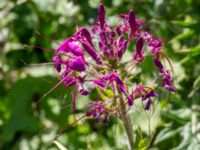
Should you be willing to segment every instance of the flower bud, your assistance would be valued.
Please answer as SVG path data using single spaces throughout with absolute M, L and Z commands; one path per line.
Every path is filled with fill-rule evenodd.
M 152 59 L 154 62 L 156 66 L 159 70 L 163 70 L 163 66 L 158 57 L 153 57 Z
M 85 64 L 84 60 L 80 57 L 76 57 L 76 58 L 72 60 L 69 64 L 69 66 L 72 70 L 80 72 L 85 71 L 86 67 L 85 69 Z
M 101 63 L 100 57 L 99 57 L 94 48 L 93 48 L 87 44 L 83 42 L 82 43 L 82 44 L 86 52 L 99 64 Z
M 101 29 L 103 29 L 105 21 L 105 10 L 103 4 L 101 3 L 99 7 L 98 14 L 98 18 L 100 23 Z

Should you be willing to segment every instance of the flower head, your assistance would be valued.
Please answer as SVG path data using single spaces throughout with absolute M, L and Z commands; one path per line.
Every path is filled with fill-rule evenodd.
M 81 28 L 70 37 L 65 40 L 58 48 L 56 54 L 53 58 L 53 61 L 58 72 L 61 78 L 62 83 L 66 84 L 67 89 L 68 88 L 75 85 L 75 91 L 73 95 L 73 108 L 75 108 L 76 98 L 75 94 L 79 93 L 83 96 L 90 94 L 90 92 L 96 89 L 99 93 L 98 99 L 95 99 L 95 102 L 90 102 L 86 107 L 86 116 L 97 119 L 102 118 L 103 123 L 108 122 L 109 116 L 113 115 L 116 116 L 120 110 L 122 104 L 126 110 L 133 105 L 135 100 L 139 98 L 146 103 L 145 109 L 149 111 L 154 98 L 158 96 L 155 87 L 153 89 L 151 86 L 133 83 L 130 78 L 137 75 L 132 70 L 137 69 L 144 60 L 146 56 L 151 56 L 154 63 L 159 72 L 159 76 L 162 76 L 163 87 L 169 91 L 173 92 L 176 91 L 172 84 L 173 80 L 171 76 L 170 70 L 165 69 L 160 60 L 160 57 L 165 59 L 164 54 L 161 49 L 163 45 L 161 41 L 153 38 L 150 33 L 143 30 L 143 25 L 141 20 L 136 19 L 135 13 L 131 10 L 126 14 L 121 14 L 120 22 L 115 26 L 110 27 L 106 20 L 105 9 L 101 2 L 98 12 L 98 20 L 96 21 L 91 29 Z M 133 51 L 131 59 L 124 58 L 128 48 Z M 101 95 L 108 91 L 112 91 L 109 96 Z M 137 44 L 132 47 L 132 42 Z M 158 82 L 157 80 L 153 82 Z

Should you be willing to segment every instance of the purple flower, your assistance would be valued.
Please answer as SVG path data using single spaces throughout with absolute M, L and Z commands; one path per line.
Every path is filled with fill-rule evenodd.
M 101 78 L 106 81 L 113 82 L 115 81 L 119 87 L 122 87 L 123 85 L 123 81 L 122 80 L 117 73 L 113 72 L 109 74 L 108 74 Z
M 89 116 L 91 116 L 96 119 L 99 119 L 101 116 L 102 115 L 106 113 L 106 109 L 104 107 L 101 103 L 95 103 L 90 105 L 89 106 L 87 112 L 86 110 L 86 115 Z
M 128 97 L 128 102 L 129 106 L 132 106 L 134 101 L 133 97 L 134 96 L 130 95 Z
M 97 80 L 93 80 L 94 83 L 103 88 L 106 88 L 106 83 L 100 79 L 95 79 Z
M 137 25 L 135 16 L 133 11 L 131 10 L 129 13 L 129 15 L 128 19 L 130 26 L 132 35 L 133 33 L 134 35 L 137 29 Z
M 82 57 L 76 57 L 76 58 L 72 60 L 69 64 L 69 66 L 72 70 L 80 72 L 85 71 L 86 67 L 85 69 L 85 63 Z
M 152 103 L 151 99 L 149 99 L 146 104 L 145 109 L 145 110 L 149 110 L 152 104 Z
M 152 97 L 157 97 L 159 95 L 157 94 L 156 94 L 154 90 L 151 90 L 151 91 L 145 94 L 142 94 L 142 100 L 144 100 L 148 99 Z
M 83 46 L 86 52 L 95 60 L 97 64 L 101 64 L 101 61 L 99 56 L 96 52 L 95 49 L 85 43 L 82 43 Z
M 83 89 L 81 89 L 80 92 L 80 94 L 85 96 L 89 94 L 89 92 L 87 90 Z
M 143 45 L 144 41 L 142 37 L 139 37 L 136 43 L 136 52 L 139 54 L 143 53 L 142 52 Z
M 162 76 L 163 86 L 164 84 L 165 89 L 166 89 L 171 92 L 176 92 L 176 89 L 172 86 L 173 80 L 171 77 L 169 70 L 164 70 L 164 68 L 158 57 L 153 57 L 153 59 L 152 59 L 154 62 L 156 66 L 159 70 L 159 71 Z
M 123 84 L 119 85 L 118 85 L 121 92 L 125 94 L 127 94 L 127 91 Z
M 68 88 L 76 84 L 76 82 L 77 82 L 75 78 L 66 78 L 64 82 L 66 84 L 66 88 L 67 86 Z
M 143 37 L 144 39 L 145 40 L 149 42 L 150 44 L 152 40 L 153 40 L 152 35 L 147 32 L 145 32 Z
M 91 36 L 89 32 L 86 28 L 82 28 L 80 29 L 76 32 L 74 36 L 77 38 L 80 38 L 81 40 L 82 36 L 85 37 L 85 38 L 89 44 L 93 47 L 95 46 L 93 45 Z
M 165 87 L 168 91 L 175 92 L 176 92 L 176 88 L 172 87 L 174 86 L 168 85 L 166 83 Z
M 119 60 L 121 60 L 123 55 L 124 54 L 126 49 L 127 49 L 128 43 L 130 41 L 126 40 L 124 41 L 123 41 L 122 45 L 119 49 L 117 56 L 118 56 Z
M 105 18 L 105 10 L 103 4 L 101 3 L 99 7 L 98 16 L 98 17 L 100 24 L 102 30 L 104 28 Z
M 113 77 L 114 77 L 117 84 L 119 85 L 123 85 L 123 81 L 122 80 L 119 76 L 118 74 L 114 73 L 113 72 Z
M 170 75 L 170 74 L 169 70 L 163 70 L 159 73 L 161 73 L 162 77 L 163 84 L 166 89 L 171 92 L 176 92 L 176 90 L 172 85 L 173 81 Z
M 69 38 L 63 42 L 58 48 L 57 51 L 60 52 L 64 51 L 65 52 L 70 52 L 68 45 L 68 43 L 72 41 L 71 38 Z
M 150 46 L 154 47 L 155 48 L 160 48 L 162 46 L 162 42 L 158 40 L 152 40 L 154 41 L 150 42 Z
M 119 48 L 123 46 L 122 45 L 124 40 L 124 35 L 122 35 L 118 37 L 117 41 L 117 45 Z
M 109 95 L 105 99 L 96 99 L 86 107 L 86 115 L 95 119 L 102 118 L 102 123 L 107 123 L 110 116 L 112 115 L 116 117 L 122 110 L 120 104 L 125 104 L 124 111 L 125 111 L 133 105 L 135 98 L 141 98 L 142 102 L 146 104 L 145 109 L 150 110 L 153 100 L 153 98 L 158 96 L 155 88 L 150 88 L 146 82 L 147 86 L 144 86 L 140 84 L 134 87 L 136 81 L 131 79 L 137 76 L 138 71 L 141 66 L 140 63 L 143 62 L 146 56 L 150 56 L 155 65 L 158 70 L 156 73 L 162 77 L 162 87 L 171 92 L 175 92 L 176 90 L 173 86 L 173 79 L 170 71 L 165 69 L 164 66 L 160 60 L 165 58 L 169 62 L 168 58 L 166 56 L 162 51 L 162 41 L 156 39 L 149 33 L 145 31 L 141 20 L 138 20 L 132 10 L 125 14 L 121 14 L 118 23 L 114 26 L 110 26 L 106 19 L 104 5 L 101 3 L 98 9 L 98 17 L 92 28 L 87 29 L 84 27 L 79 28 L 74 34 L 65 40 L 62 44 L 58 46 L 57 51 L 51 53 L 56 54 L 53 58 L 54 65 L 61 79 L 59 83 L 54 88 L 54 89 L 63 83 L 68 88 L 72 86 L 76 87 L 67 90 L 72 90 L 72 108 L 75 110 L 77 94 L 88 96 L 93 89 L 99 87 L 99 91 Z M 135 51 L 131 54 L 132 58 L 128 60 L 129 57 L 122 59 L 127 53 L 128 46 L 130 43 L 130 47 L 135 44 Z M 153 80 L 160 87 L 158 83 L 160 78 Z M 113 92 L 107 92 L 111 90 Z M 100 95 L 96 97 L 100 98 Z
M 116 31 L 119 37 L 121 34 L 121 30 L 120 26 L 116 26 Z
M 159 70 L 163 70 L 163 66 L 158 57 L 153 57 L 153 59 L 152 59 L 154 62 L 156 66 Z
M 108 121 L 108 116 L 105 116 L 102 121 L 103 125 L 104 124 L 108 123 L 109 119 Z
M 144 54 L 143 53 L 145 52 L 142 51 L 143 45 L 144 42 L 142 37 L 139 37 L 136 43 L 136 51 L 133 55 L 133 59 L 137 61 L 138 62 L 142 62 L 144 59 Z
M 68 45 L 70 51 L 76 56 L 82 56 L 84 54 L 82 50 L 82 48 L 81 50 L 77 43 L 75 43 L 69 42 Z
M 60 72 L 61 70 L 61 66 L 60 61 L 61 61 L 59 57 L 60 56 L 54 56 L 53 59 L 54 65 L 57 71 Z
M 138 85 L 137 85 L 135 90 L 133 94 L 137 94 L 141 96 L 142 100 L 142 101 L 147 100 L 146 107 L 145 105 L 145 110 L 149 110 L 152 103 L 152 97 L 157 97 L 158 95 L 154 90 L 148 87 L 145 87 L 140 84 Z M 150 91 L 149 92 L 145 89 L 150 89 Z
M 70 38 L 66 40 L 59 46 L 60 47 L 56 50 L 59 52 L 70 52 L 76 56 L 82 56 L 84 54 L 82 50 L 83 49 L 79 49 L 81 48 L 79 47 L 77 42 L 76 42 L 72 40 L 74 39 Z
M 161 52 L 160 47 L 162 47 L 162 42 L 158 40 L 151 40 L 149 44 L 150 47 L 150 51 L 153 53 L 158 53 L 159 54 L 160 50 Z
M 169 70 L 162 70 L 161 73 L 163 76 L 163 83 L 166 84 L 171 84 L 172 82 L 172 81 Z

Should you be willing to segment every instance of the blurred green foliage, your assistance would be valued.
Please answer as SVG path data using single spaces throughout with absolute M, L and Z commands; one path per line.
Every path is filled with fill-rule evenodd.
M 102 150 L 113 149 L 126 149 L 126 138 L 122 127 L 119 121 L 112 118 L 109 125 L 103 125 L 99 122 L 92 120 L 80 120 L 77 126 L 69 126 L 73 121 L 73 117 L 70 106 L 71 96 L 69 91 L 62 85 L 44 98 L 45 93 L 49 90 L 57 83 L 56 74 L 52 64 L 33 65 L 51 62 L 52 54 L 38 49 L 23 46 L 25 45 L 36 45 L 51 49 L 55 49 L 57 45 L 47 38 L 38 35 L 37 32 L 49 36 L 58 41 L 62 41 L 76 31 L 76 25 L 81 26 L 88 26 L 92 24 L 97 16 L 97 8 L 100 0 L 5 0 L 1 0 L 0 3 L 0 142 L 0 149 L 5 150 L 16 149 L 25 150 L 46 150 L 63 149 L 62 144 L 66 149 L 73 150 L 89 149 L 94 150 L 98 149 Z M 172 61 L 175 74 L 175 84 L 178 90 L 177 93 L 169 97 L 171 101 L 170 104 L 164 99 L 155 105 L 154 117 L 150 119 L 151 125 L 151 133 L 148 132 L 148 121 L 144 112 L 138 113 L 133 106 L 132 118 L 134 122 L 136 141 L 135 145 L 136 149 L 143 150 L 147 149 L 156 150 L 200 150 L 200 122 L 199 120 L 200 102 L 200 17 L 199 13 L 200 7 L 200 1 L 196 0 L 109 0 L 111 1 L 102 0 L 106 7 L 107 17 L 111 23 L 115 21 L 116 16 L 121 13 L 127 13 L 130 8 L 134 10 L 138 18 L 142 19 L 145 24 L 145 28 L 156 36 L 163 38 L 164 44 L 164 50 Z M 77 112 L 78 118 L 82 116 L 87 98 L 81 98 L 78 102 L 78 108 Z M 60 135 L 55 143 L 52 143 L 58 131 L 66 128 L 65 134 Z M 148 61 L 142 65 L 144 73 L 150 70 Z

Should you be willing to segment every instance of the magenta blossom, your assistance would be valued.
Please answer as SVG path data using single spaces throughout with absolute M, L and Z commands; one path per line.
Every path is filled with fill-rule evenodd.
M 95 104 L 90 104 L 87 109 L 86 115 L 89 116 L 91 116 L 95 118 L 95 119 L 99 119 L 101 115 L 107 114 L 106 113 L 106 108 L 100 103 L 93 103 Z
M 176 90 L 173 86 L 172 83 L 173 85 L 173 79 L 171 77 L 170 72 L 169 70 L 165 70 L 162 63 L 161 62 L 158 57 L 153 57 L 153 60 L 156 66 L 159 70 L 160 74 L 161 74 L 164 87 L 169 91 L 174 92 L 176 92 Z
M 150 101 L 152 101 L 151 98 L 153 97 L 157 97 L 158 95 L 154 90 L 149 87 L 145 87 L 140 84 L 138 86 L 137 84 L 135 91 L 132 93 L 135 95 L 140 95 L 141 96 L 143 101 L 146 100 L 148 100 L 146 104 L 146 105 L 145 109 L 149 110 L 150 107 L 152 102 Z
M 136 43 L 136 51 L 133 55 L 133 59 L 137 61 L 138 62 L 142 62 L 144 59 L 144 53 L 142 49 L 143 49 L 144 41 L 142 37 L 139 37 Z
M 67 88 L 74 86 L 74 89 L 72 93 L 73 97 L 72 101 L 73 109 L 75 109 L 78 94 L 85 96 L 90 95 L 95 90 L 99 93 L 98 97 L 93 102 L 89 102 L 86 108 L 86 116 L 97 119 L 101 118 L 103 123 L 107 123 L 111 115 L 123 117 L 124 112 L 130 109 L 136 99 L 141 99 L 146 105 L 144 109 L 149 110 L 154 100 L 158 95 L 156 92 L 156 87 L 158 80 L 154 80 L 154 86 L 149 86 L 150 83 L 144 83 L 136 84 L 130 79 L 137 75 L 134 70 L 137 70 L 144 61 L 146 56 L 149 56 L 153 58 L 152 60 L 159 71 L 159 76 L 162 76 L 163 87 L 169 91 L 172 92 L 176 91 L 173 85 L 173 81 L 170 70 L 166 70 L 160 60 L 160 58 L 166 59 L 168 60 L 162 51 L 162 40 L 154 39 L 151 34 L 143 30 L 143 26 L 142 21 L 136 18 L 135 14 L 132 10 L 125 14 L 121 14 L 117 25 L 111 27 L 106 20 L 104 5 L 101 2 L 98 12 L 98 19 L 91 28 L 86 29 L 85 27 L 80 28 L 70 37 L 69 37 L 58 47 L 53 60 L 55 67 L 58 72 L 61 79 L 60 83 L 64 83 Z M 132 57 L 126 58 L 124 54 L 129 50 L 133 52 Z M 131 43 L 136 43 L 133 47 Z M 108 95 L 105 94 L 107 91 Z

